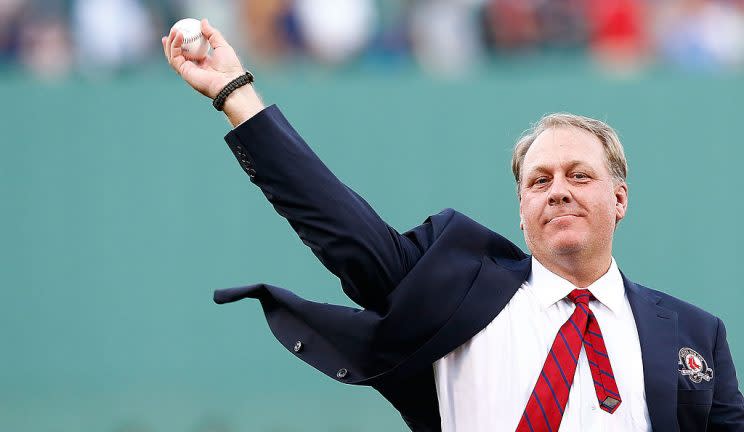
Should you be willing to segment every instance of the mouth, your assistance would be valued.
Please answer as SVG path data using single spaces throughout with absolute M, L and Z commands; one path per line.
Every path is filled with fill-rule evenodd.
M 550 218 L 546 223 L 547 224 L 557 222 L 569 221 L 571 219 L 580 217 L 580 216 L 573 214 L 567 214 L 565 215 L 561 215 Z

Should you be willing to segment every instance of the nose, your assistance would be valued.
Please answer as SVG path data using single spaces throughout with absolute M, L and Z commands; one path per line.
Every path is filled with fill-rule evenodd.
M 553 206 L 556 205 L 567 204 L 571 202 L 572 200 L 568 184 L 564 179 L 556 177 L 553 181 L 549 193 L 548 197 L 549 205 Z

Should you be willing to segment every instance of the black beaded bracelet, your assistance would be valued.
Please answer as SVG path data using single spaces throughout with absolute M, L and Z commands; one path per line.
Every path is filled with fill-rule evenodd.
M 226 100 L 229 95 L 234 91 L 239 88 L 245 85 L 253 82 L 254 77 L 250 71 L 246 71 L 246 73 L 236 78 L 228 83 L 218 94 L 213 101 L 213 107 L 219 111 L 222 111 Z

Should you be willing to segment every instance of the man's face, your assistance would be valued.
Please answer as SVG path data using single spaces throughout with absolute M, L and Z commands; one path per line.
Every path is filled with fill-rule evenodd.
M 571 255 L 580 256 L 586 253 L 611 253 L 613 234 L 617 223 L 624 217 L 627 206 L 627 187 L 624 182 L 617 184 L 610 174 L 602 144 L 597 137 L 582 129 L 571 127 L 550 128 L 541 133 L 528 150 L 523 161 L 520 209 L 521 222 L 527 245 L 533 254 L 541 261 L 561 258 Z

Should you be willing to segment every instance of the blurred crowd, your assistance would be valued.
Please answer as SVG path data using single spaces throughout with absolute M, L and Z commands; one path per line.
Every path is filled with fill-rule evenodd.
M 636 70 L 654 64 L 692 70 L 716 71 L 739 70 L 744 66 L 744 0 L 86 0 L 0 0 L 0 67 L 18 67 L 44 79 L 76 73 L 97 75 L 119 73 L 161 60 L 160 36 L 166 34 L 173 23 L 183 17 L 208 17 L 225 35 L 251 67 L 289 67 L 299 61 L 337 67 L 367 61 L 392 67 L 410 61 L 435 74 L 458 75 L 487 62 L 521 56 L 556 52 L 567 55 L 584 55 L 613 71 Z

